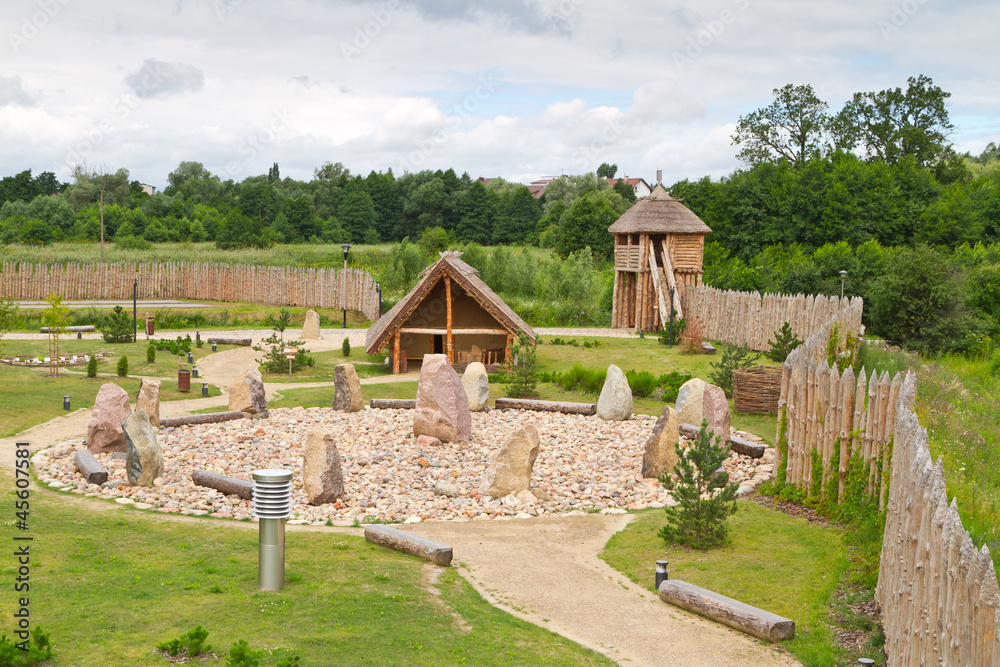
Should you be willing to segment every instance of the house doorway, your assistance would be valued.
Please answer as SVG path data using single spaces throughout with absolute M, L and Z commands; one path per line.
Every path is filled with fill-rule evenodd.
M 444 335 L 434 335 L 433 340 L 433 354 L 444 354 Z

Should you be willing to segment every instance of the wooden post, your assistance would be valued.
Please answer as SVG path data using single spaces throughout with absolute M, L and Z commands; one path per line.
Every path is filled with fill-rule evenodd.
M 393 360 L 393 374 L 399 374 L 400 370 L 400 334 L 398 329 L 393 338 L 393 352 L 392 356 Z
M 446 305 L 447 314 L 446 351 L 449 363 L 454 365 L 454 352 L 453 333 L 452 329 L 453 323 L 452 296 L 452 289 L 450 276 L 446 274 L 444 278 L 445 279 L 446 297 L 447 307 Z

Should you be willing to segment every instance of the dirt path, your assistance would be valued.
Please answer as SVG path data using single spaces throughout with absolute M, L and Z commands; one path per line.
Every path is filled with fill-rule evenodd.
M 597 557 L 610 537 L 628 524 L 631 515 L 591 515 L 584 517 L 552 517 L 539 519 L 458 523 L 450 522 L 427 522 L 407 527 L 413 532 L 453 547 L 459 570 L 488 601 L 514 615 L 555 632 L 595 650 L 622 664 L 655 666 L 790 665 L 799 664 L 782 650 L 756 642 L 749 636 L 665 604 L 652 593 L 632 583 Z

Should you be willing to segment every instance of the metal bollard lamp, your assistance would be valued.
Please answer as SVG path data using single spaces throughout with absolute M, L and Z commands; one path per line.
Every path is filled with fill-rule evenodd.
M 655 579 L 655 586 L 658 592 L 661 582 L 668 580 L 668 569 L 667 571 L 668 561 L 664 560 L 656 560 Z
M 292 471 L 278 469 L 261 469 L 252 472 L 253 488 L 252 492 L 254 515 L 259 519 L 259 544 L 258 585 L 260 590 L 278 591 L 282 588 L 284 579 L 284 545 L 285 521 L 290 514 Z

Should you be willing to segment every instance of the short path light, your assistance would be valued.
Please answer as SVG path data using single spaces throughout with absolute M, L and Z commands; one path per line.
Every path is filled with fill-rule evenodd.
M 842 270 L 839 272 L 842 280 L 841 289 L 841 299 L 843 299 L 844 295 L 844 286 L 846 277 L 848 272 L 846 270 Z
M 63 406 L 64 410 L 69 411 L 70 411 L 70 395 L 64 395 L 63 398 Z
M 658 591 L 662 582 L 668 580 L 668 570 L 667 572 L 668 561 L 664 560 L 656 560 L 655 579 L 655 586 Z
M 202 386 L 202 395 L 203 397 L 207 397 L 209 392 L 208 391 L 208 383 L 203 381 Z
M 189 364 L 193 364 L 193 353 L 189 351 L 188 353 L 187 351 L 187 363 Z
M 212 352 L 216 352 L 217 350 L 217 344 L 214 340 L 212 343 Z
M 252 471 L 253 485 L 252 495 L 254 515 L 259 521 L 259 567 L 258 584 L 260 590 L 279 591 L 282 587 L 284 579 L 284 548 L 285 520 L 290 514 L 292 472 L 279 469 L 264 469 Z

